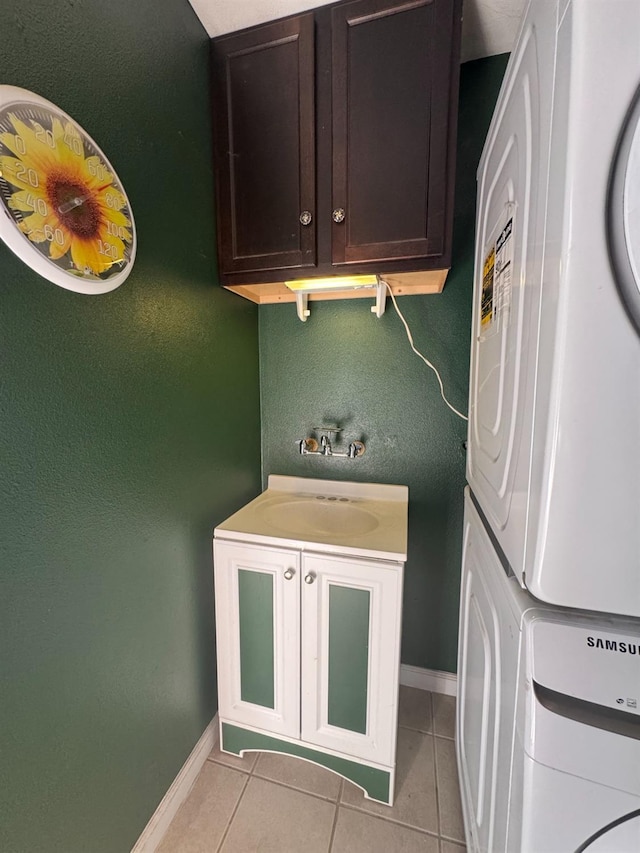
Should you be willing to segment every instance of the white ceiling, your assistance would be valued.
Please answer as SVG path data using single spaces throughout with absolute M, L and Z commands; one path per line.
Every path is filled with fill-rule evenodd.
M 464 0 L 463 13 L 462 51 L 461 62 L 495 54 L 509 52 L 512 48 L 526 0 Z M 191 4 L 209 35 L 213 37 L 324 5 L 332 0 L 190 0 Z

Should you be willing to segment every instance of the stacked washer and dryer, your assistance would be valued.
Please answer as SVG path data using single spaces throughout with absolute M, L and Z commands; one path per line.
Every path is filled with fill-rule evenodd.
M 640 853 L 640 0 L 530 0 L 507 70 L 479 167 L 470 402 L 460 625 L 457 752 L 468 849 L 493 853 Z

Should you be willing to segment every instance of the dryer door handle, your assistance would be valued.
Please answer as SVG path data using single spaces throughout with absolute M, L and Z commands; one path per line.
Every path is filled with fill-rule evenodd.
M 606 214 L 607 243 L 615 280 L 625 308 L 636 329 L 640 334 L 640 86 L 636 92 L 622 127 L 613 161 L 610 175 Z

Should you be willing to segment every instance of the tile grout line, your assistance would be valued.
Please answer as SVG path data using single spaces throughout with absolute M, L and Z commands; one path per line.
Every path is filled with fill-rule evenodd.
M 458 845 L 466 846 L 466 840 L 462 840 L 449 835 L 442 834 L 442 829 L 440 826 L 439 834 L 440 838 Z M 441 735 L 434 735 L 434 754 L 437 756 L 437 740 L 453 743 L 455 748 L 455 738 L 451 738 Z M 436 758 L 436 769 L 437 767 L 437 757 Z M 457 775 L 457 768 L 456 770 L 456 777 Z
M 295 786 L 286 782 L 259 775 L 255 771 L 256 762 L 252 771 L 244 771 L 213 759 L 208 759 L 213 763 L 235 771 L 247 777 L 252 777 L 278 786 L 293 791 L 310 796 L 324 802 L 333 802 L 350 810 L 370 815 L 397 825 L 399 825 L 431 836 L 439 834 L 430 830 L 426 830 L 409 823 L 403 822 L 394 818 L 368 811 L 367 809 L 348 803 L 342 801 L 342 793 L 347 780 L 341 777 L 340 779 L 341 785 L 337 801 L 330 797 Z M 429 737 L 429 733 L 419 732 Z
M 326 796 L 300 788 L 294 786 L 280 780 L 276 780 L 266 777 L 255 775 L 254 778 L 277 785 L 286 789 L 311 796 L 324 802 L 337 802 L 336 800 Z
M 344 785 L 347 780 L 336 773 L 331 774 L 338 778 L 339 784 L 337 799 L 301 788 L 286 782 L 261 775 L 256 772 L 258 766 L 261 753 L 257 753 L 257 758 L 251 771 L 242 770 L 220 761 L 215 758 L 206 759 L 219 765 L 266 782 L 272 783 L 280 787 L 300 793 L 309 795 L 324 802 L 331 802 L 340 804 Z M 332 772 L 326 768 L 324 768 L 328 774 Z
M 206 760 L 219 766 L 222 766 L 236 771 L 241 773 L 245 775 L 251 775 L 252 771 L 241 768 L 226 762 L 215 757 L 207 757 Z
M 442 834 L 442 829 L 440 825 L 439 793 L 438 769 L 437 748 L 437 739 L 445 741 L 456 741 L 453 739 L 440 736 L 434 736 L 434 752 L 436 768 L 437 793 L 439 826 L 439 839 L 450 842 L 458 845 L 462 845 L 466 850 L 466 840 L 462 840 L 449 835 Z
M 257 780 L 268 782 L 291 791 L 293 791 L 310 796 L 324 802 L 336 803 L 338 801 L 329 797 L 305 789 L 299 788 L 285 782 L 256 774 L 253 770 L 249 773 L 244 771 L 237 770 L 237 772 L 242 773 L 242 775 L 255 778 Z M 222 766 L 236 770 L 236 768 L 230 768 L 229 765 L 221 764 L 219 765 Z M 340 778 L 341 782 L 345 780 Z
M 223 752 L 219 747 L 219 742 L 216 748 L 207 756 L 207 760 L 217 763 L 250 775 L 251 771 L 245 770 L 225 761 L 220 760 L 223 758 L 237 759 L 239 761 L 247 760 L 246 756 L 242 756 L 238 754 L 234 753 Z M 258 751 L 252 751 L 248 754 L 257 756 L 254 766 L 260 754 Z
M 332 828 L 328 850 L 328 853 L 332 852 L 335 836 L 340 805 L 345 782 L 342 778 L 338 793 L 338 796 L 335 805 L 335 810 Z
M 398 725 L 398 729 L 402 729 L 408 731 L 410 731 L 426 735 L 431 735 L 434 733 L 431 731 L 427 731 L 423 729 L 417 728 L 412 727 L 407 725 Z
M 466 849 L 466 842 L 446 835 L 442 835 L 438 837 L 442 840 L 457 846 L 462 847 Z
M 307 795 L 323 802 L 333 803 L 346 809 L 370 816 L 398 826 L 412 830 L 424 835 L 431 837 L 439 838 L 439 821 L 438 824 L 438 831 L 428 830 L 410 823 L 404 822 L 393 817 L 379 814 L 342 801 L 342 793 L 347 780 L 341 779 L 342 785 L 336 801 L 313 792 L 294 787 L 283 782 L 256 775 L 252 772 L 251 774 L 245 773 L 241 771 L 236 771 L 247 777 L 247 784 L 250 776 L 254 778 L 277 786 L 288 790 Z M 230 819 L 229 824 L 235 814 L 235 809 L 234 813 Z M 227 767 L 229 765 L 220 765 Z M 241 799 L 244 794 L 244 790 Z
M 339 805 L 346 809 L 376 818 L 392 824 L 398 826 L 412 830 L 424 835 L 434 838 L 440 838 L 439 833 L 419 827 L 413 824 L 407 823 L 391 817 L 387 817 L 371 811 L 347 803 L 341 802 Z
M 249 776 L 254 775 L 254 770 L 260 756 L 260 752 L 257 751 L 253 751 L 249 754 L 257 756 L 254 762 L 251 770 L 244 769 L 221 759 L 221 757 L 208 755 L 206 760 L 221 766 L 231 769 Z M 220 752 L 220 756 L 226 756 L 238 758 L 240 760 L 245 760 L 244 757 L 230 753 L 224 753 Z
M 425 731 L 421 729 L 414 728 L 404 725 L 397 728 L 425 735 L 430 735 L 434 737 L 438 737 L 442 739 L 451 741 L 455 741 L 455 736 L 451 736 L 438 733 L 434 731 Z
M 432 740 L 434 760 L 435 786 L 436 809 L 438 832 L 439 841 L 438 843 L 439 849 L 441 846 L 441 827 L 440 804 L 438 765 L 435 729 L 436 729 L 435 720 L 435 711 L 433 701 L 433 697 L 432 693 L 430 699 L 431 707 L 432 729 L 434 733 L 432 735 Z
M 434 737 L 442 741 L 446 741 L 454 744 L 455 746 L 455 739 L 447 736 L 435 734 Z
M 229 830 L 242 801 L 250 780 L 250 774 L 243 774 L 246 778 L 245 783 L 243 787 L 239 798 L 230 816 L 219 844 L 216 849 L 216 853 L 219 853 L 223 846 L 227 836 L 228 836 Z
M 398 728 L 413 732 L 431 738 L 434 757 L 434 773 L 437 828 L 436 832 L 399 820 L 394 817 L 376 813 L 352 804 L 342 802 L 346 781 L 341 777 L 336 799 L 296 787 L 286 782 L 262 776 L 257 773 L 261 753 L 255 752 L 255 760 L 250 770 L 246 770 L 234 767 L 209 755 L 206 759 L 219 766 L 234 770 L 245 776 L 245 781 L 238 800 L 228 821 L 217 849 L 217 853 L 222 849 L 252 777 L 291 791 L 305 794 L 323 802 L 332 802 L 334 806 L 334 814 L 328 849 L 327 853 L 331 853 L 335 839 L 340 806 L 352 811 L 382 820 L 393 825 L 402 827 L 436 839 L 438 843 L 438 850 L 442 853 L 442 843 L 446 842 L 456 845 L 465 844 L 458 839 L 442 835 L 441 800 L 439 773 L 439 763 L 437 755 L 437 740 L 455 742 L 455 737 L 437 733 L 433 697 L 433 692 L 429 691 L 428 705 L 431 717 L 429 731 L 407 725 L 398 724 Z

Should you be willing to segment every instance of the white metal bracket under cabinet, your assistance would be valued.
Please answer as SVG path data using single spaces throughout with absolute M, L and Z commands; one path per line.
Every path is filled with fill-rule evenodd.
M 304 758 L 331 769 L 363 788 L 368 798 L 392 804 L 395 763 L 403 566 L 401 562 L 319 553 L 215 539 L 214 546 L 219 706 L 222 750 L 237 754 L 250 750 L 276 751 Z

